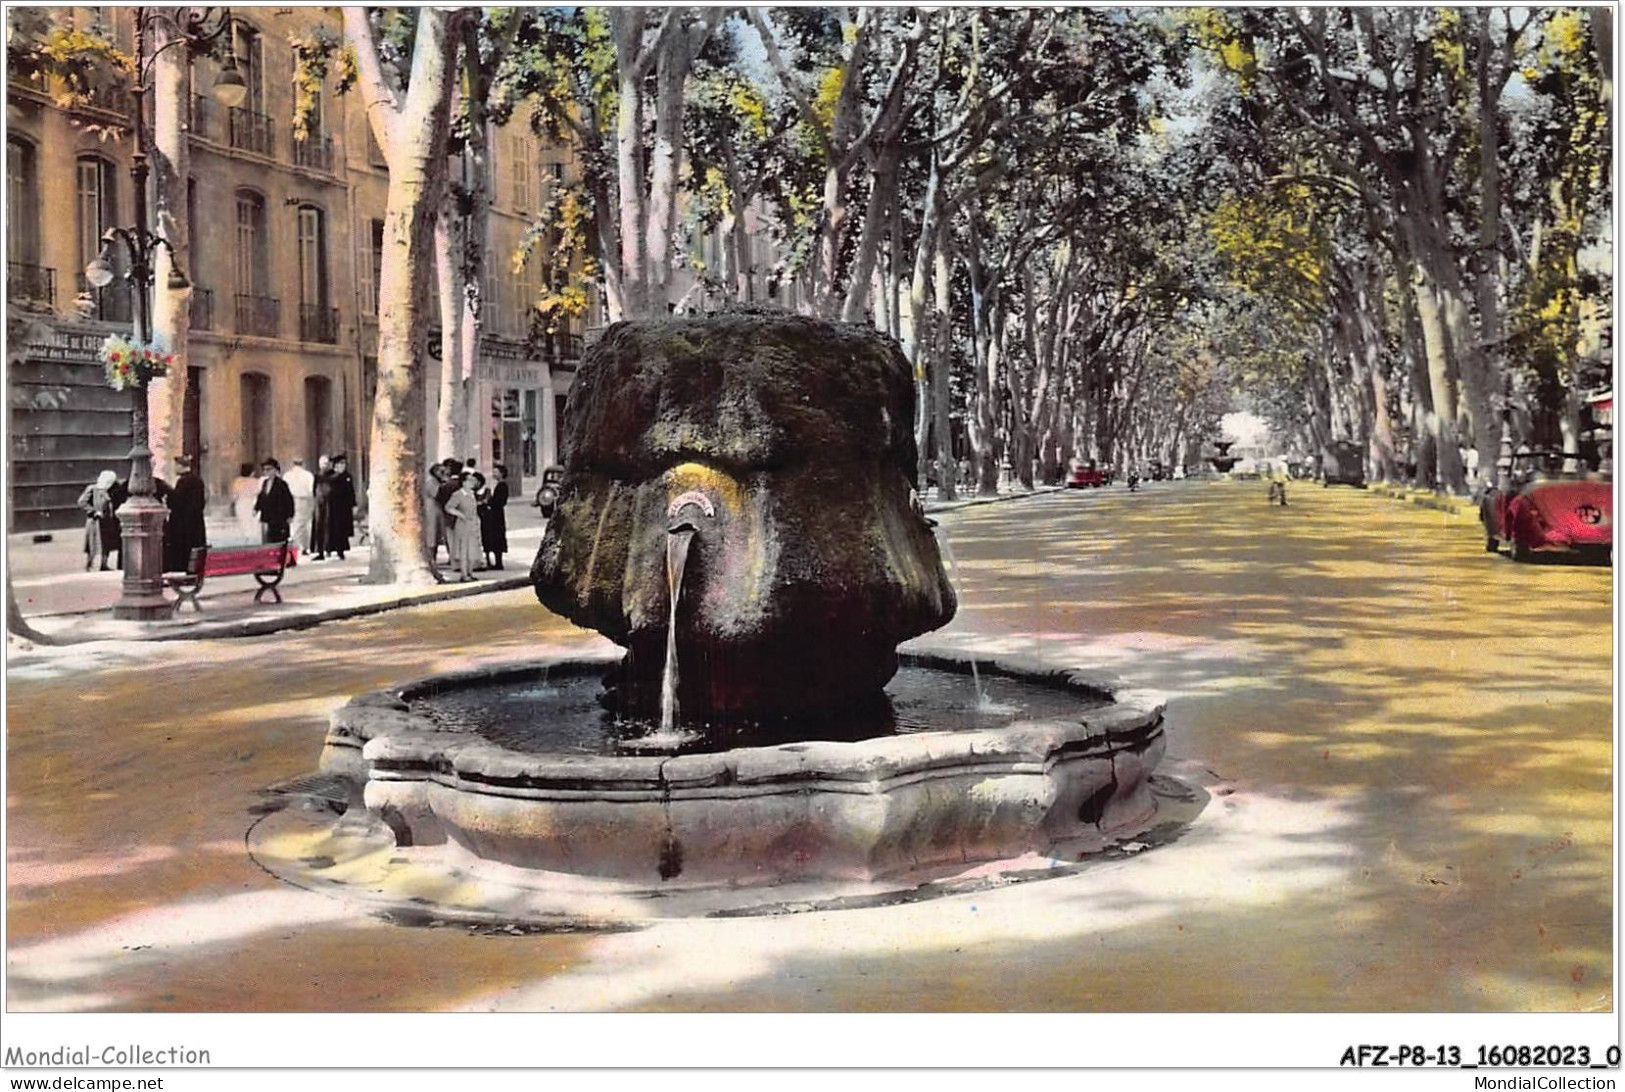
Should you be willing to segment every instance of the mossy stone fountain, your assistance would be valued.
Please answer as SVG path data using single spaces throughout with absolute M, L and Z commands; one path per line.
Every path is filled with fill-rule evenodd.
M 951 621 L 957 602 L 915 488 L 914 391 L 909 366 L 894 343 L 869 328 L 745 310 L 706 318 L 616 324 L 587 352 L 564 412 L 564 475 L 558 505 L 531 570 L 538 598 L 550 609 L 609 638 L 621 651 L 437 676 L 359 697 L 334 714 L 322 764 L 357 781 L 367 812 L 388 825 L 398 846 L 649 888 L 859 880 L 1099 845 L 1146 822 L 1154 808 L 1147 781 L 1163 751 L 1162 704 L 1049 658 L 983 659 L 984 689 L 963 654 L 916 638 Z

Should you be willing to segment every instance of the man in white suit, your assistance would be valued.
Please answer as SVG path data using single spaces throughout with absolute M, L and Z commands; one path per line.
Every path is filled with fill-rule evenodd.
M 302 553 L 310 553 L 312 524 L 315 503 L 314 498 L 315 476 L 305 467 L 302 459 L 296 458 L 284 479 L 293 497 L 294 513 L 291 530 L 293 539 Z

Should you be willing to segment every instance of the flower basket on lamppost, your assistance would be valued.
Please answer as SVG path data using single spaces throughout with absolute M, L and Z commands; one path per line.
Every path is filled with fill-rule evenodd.
M 135 215 L 133 228 L 114 228 L 103 235 L 103 250 L 84 271 L 91 286 L 104 288 L 118 276 L 110 259 L 115 246 L 123 246 L 129 257 L 128 279 L 136 301 L 133 339 L 110 338 L 102 353 L 110 385 L 132 395 L 132 443 L 128 501 L 119 509 L 124 573 L 121 595 L 114 607 L 115 618 L 146 621 L 169 617 L 171 607 L 163 592 L 163 532 L 168 510 L 155 498 L 151 452 L 148 446 L 148 384 L 174 367 L 174 356 L 167 349 L 151 344 L 151 290 L 158 247 L 173 248 L 168 241 L 147 228 L 149 165 L 145 98 L 153 63 L 163 51 L 180 44 L 199 52 L 224 35 L 228 44 L 224 67 L 212 90 L 216 99 L 228 107 L 241 104 L 247 90 L 230 48 L 230 9 L 194 8 L 168 9 L 135 8 L 135 81 L 131 94 L 134 149 L 131 162 Z M 172 39 L 148 54 L 148 38 L 154 19 L 167 24 L 174 32 Z M 172 261 L 166 287 L 177 292 L 190 287 L 178 262 Z

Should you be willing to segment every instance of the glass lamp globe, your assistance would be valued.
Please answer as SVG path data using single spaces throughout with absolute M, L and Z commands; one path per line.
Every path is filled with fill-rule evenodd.
M 213 97 L 221 104 L 229 108 L 239 107 L 246 98 L 248 89 L 246 83 L 233 61 L 228 60 L 225 67 L 216 80 L 212 88 Z

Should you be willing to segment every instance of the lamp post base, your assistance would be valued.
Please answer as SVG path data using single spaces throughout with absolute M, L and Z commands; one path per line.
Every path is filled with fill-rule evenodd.
M 118 511 L 122 534 L 122 557 L 124 573 L 120 599 L 114 606 L 114 618 L 122 620 L 152 621 L 171 618 L 171 603 L 163 593 L 163 546 L 167 509 L 152 497 L 132 496 Z

